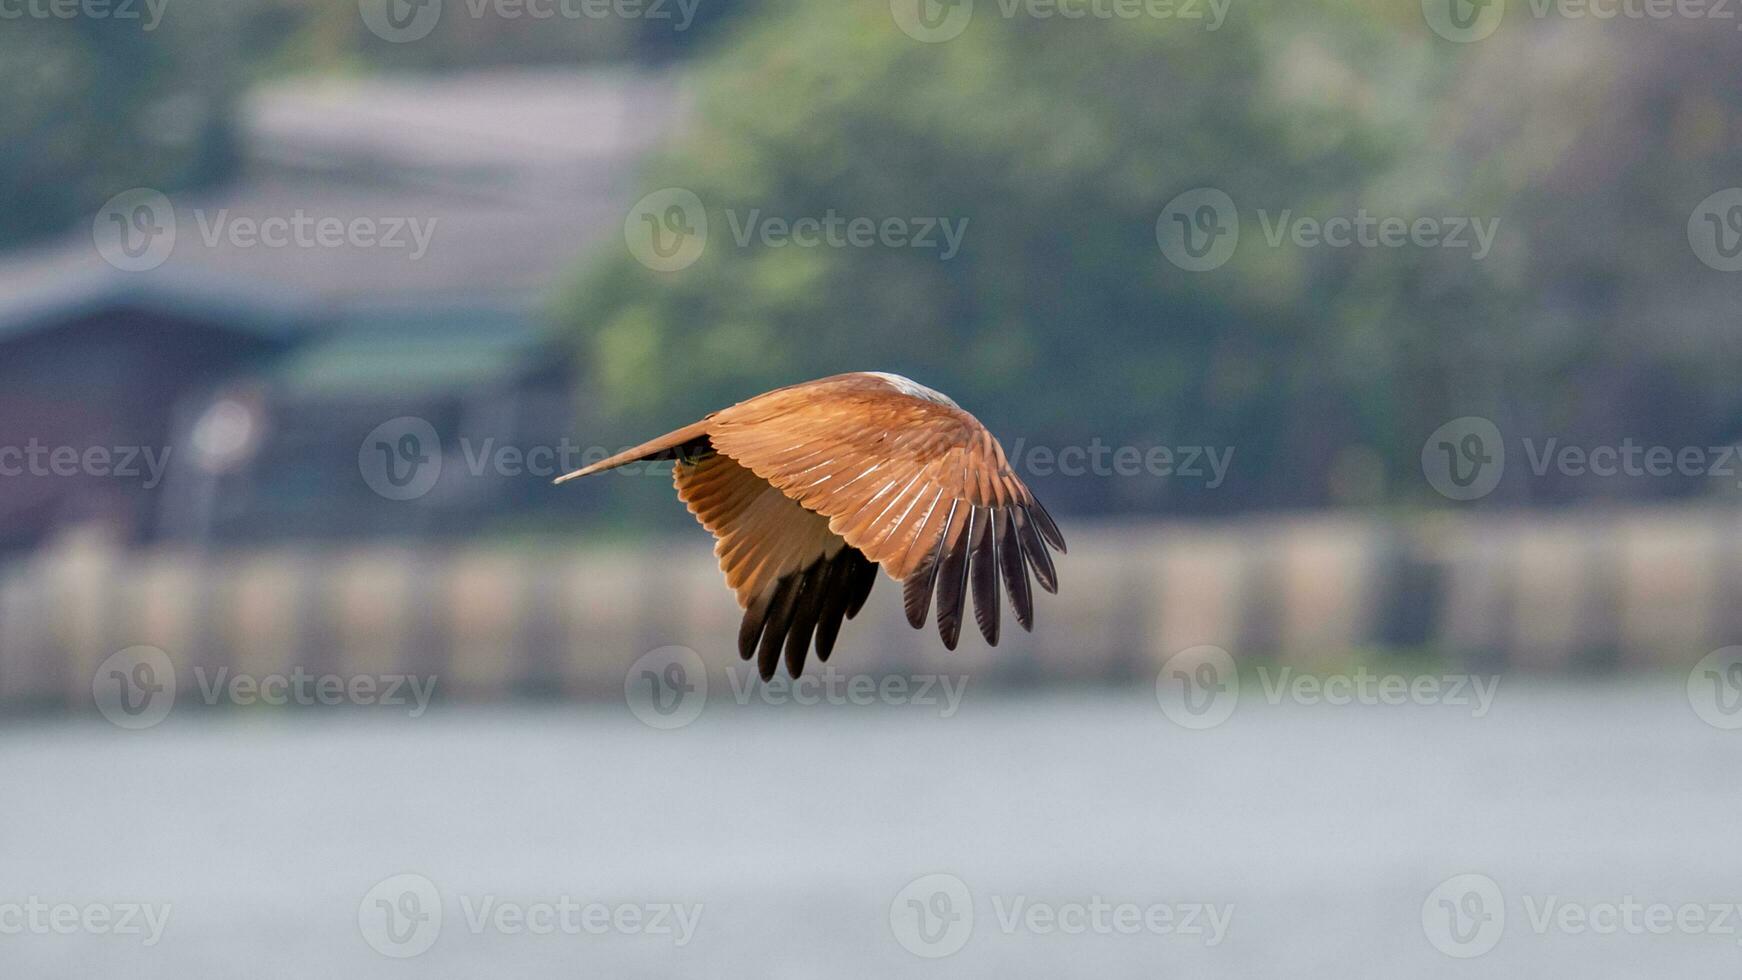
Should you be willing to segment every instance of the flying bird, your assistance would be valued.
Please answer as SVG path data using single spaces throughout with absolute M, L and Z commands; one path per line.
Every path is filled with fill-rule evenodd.
M 791 677 L 800 676 L 813 640 L 819 661 L 828 661 L 843 622 L 864 607 L 879 569 L 902 585 L 906 618 L 915 629 L 923 628 L 935 594 L 939 633 L 948 650 L 957 648 L 968 591 L 973 591 L 975 622 L 989 645 L 998 643 L 1000 577 L 1020 627 L 1032 630 L 1033 604 L 1028 573 L 1048 593 L 1057 593 L 1057 577 L 1048 549 L 1067 550 L 1056 523 L 1013 472 L 999 443 L 982 424 L 948 397 L 899 375 L 859 371 L 780 388 L 717 411 L 690 425 L 558 478 L 557 484 L 638 461 L 675 459 L 674 482 L 679 497 L 716 540 L 715 554 L 744 614 L 737 641 L 742 659 L 756 658 L 761 679 L 771 679 L 782 656 Z

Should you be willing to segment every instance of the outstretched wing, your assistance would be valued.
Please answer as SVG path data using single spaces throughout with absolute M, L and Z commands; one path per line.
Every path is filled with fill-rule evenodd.
M 974 593 L 976 622 L 988 642 L 996 644 L 999 632 L 998 580 L 1001 574 L 1019 624 L 1030 629 L 1033 619 L 1028 570 L 1049 593 L 1058 587 L 1048 548 L 1066 549 L 1055 523 L 1013 472 L 1000 445 L 974 417 L 930 390 L 879 375 L 854 373 L 777 390 L 718 412 L 707 420 L 709 443 L 807 510 L 825 517 L 828 529 L 904 585 L 904 602 L 910 624 L 922 626 L 935 593 L 940 633 L 947 648 L 956 647 L 968 590 Z
M 875 582 L 875 566 L 831 530 L 826 519 L 807 510 L 728 457 L 704 450 L 698 458 L 681 460 L 674 469 L 674 483 L 680 497 L 703 526 L 717 538 L 715 553 L 728 582 L 745 612 L 738 640 L 743 659 L 756 655 L 763 680 L 771 678 L 783 652 L 789 675 L 799 677 L 814 635 L 818 658 L 827 661 L 843 621 L 859 612 Z

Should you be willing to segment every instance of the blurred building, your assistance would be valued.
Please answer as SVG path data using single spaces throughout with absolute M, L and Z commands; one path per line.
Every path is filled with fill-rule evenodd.
M 546 312 L 565 273 L 589 251 L 614 241 L 633 193 L 636 161 L 668 130 L 679 108 L 675 88 L 663 75 L 514 71 L 439 77 L 298 81 L 264 87 L 243 102 L 243 176 L 225 187 L 170 196 L 174 246 L 161 265 L 127 272 L 104 259 L 89 226 L 47 245 L 0 256 L 0 446 L 17 447 L 17 459 L 0 459 L 0 550 L 31 548 L 69 524 L 98 523 L 125 540 L 347 536 L 377 532 L 470 530 L 489 515 L 561 504 L 535 481 L 457 464 L 416 499 L 389 499 L 372 489 L 359 464 L 366 435 L 402 416 L 429 422 L 445 455 L 467 448 L 554 446 L 568 433 L 581 394 L 567 347 L 552 333 Z M 330 238 L 313 233 L 320 221 L 345 231 Z

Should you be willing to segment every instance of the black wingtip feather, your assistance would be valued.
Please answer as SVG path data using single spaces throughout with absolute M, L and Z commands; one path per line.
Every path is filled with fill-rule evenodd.
M 852 570 L 849 591 L 850 597 L 846 613 L 848 619 L 853 619 L 863 607 L 876 582 L 877 576 L 877 565 L 865 558 L 861 552 L 853 550 Z
M 830 654 L 835 652 L 835 639 L 841 635 L 841 620 L 847 617 L 847 601 L 853 597 L 847 590 L 852 585 L 853 558 L 860 553 L 851 548 L 843 548 L 829 563 L 828 573 L 823 579 L 823 609 L 817 616 L 817 659 L 828 664 Z
M 1008 510 L 1000 510 L 997 515 L 998 558 L 1005 586 L 1018 624 L 1024 631 L 1032 631 L 1033 623 L 1032 597 L 1014 521 Z
M 823 585 L 828 573 L 828 563 L 820 559 L 805 570 L 795 604 L 793 617 L 784 648 L 784 657 L 789 676 L 795 679 L 800 676 L 811 645 L 812 639 L 825 597 Z
M 938 622 L 940 634 L 946 648 L 953 651 L 958 644 L 967 594 L 970 548 L 976 509 L 971 509 L 961 524 L 952 523 L 943 546 L 947 549 L 940 567 L 937 589 Z
M 916 629 L 923 628 L 929 612 L 943 555 L 943 551 L 947 544 L 957 505 L 957 501 L 951 501 L 949 511 L 945 513 L 937 542 L 915 570 L 903 583 L 903 595 L 904 609 L 909 624 Z
M 972 557 L 970 567 L 975 619 L 981 633 L 989 645 L 996 646 L 1000 635 L 1000 618 L 996 548 L 991 510 L 982 508 L 976 511 L 977 520 L 972 529 Z
M 1042 536 L 1051 546 L 1062 554 L 1067 552 L 1066 544 L 1059 529 L 1054 521 L 1037 499 L 1030 502 L 1030 513 L 1034 518 Z
M 922 562 L 921 566 L 902 583 L 904 612 L 909 625 L 916 629 L 922 629 L 928 617 L 936 574 L 937 564 L 933 558 L 929 557 Z
M 1037 582 L 1044 591 L 1057 594 L 1056 573 L 1046 546 L 1037 533 L 1029 511 L 1025 508 L 1016 508 L 1012 512 L 1020 539 L 1023 553 L 1032 568 Z
M 775 593 L 771 592 L 754 599 L 746 610 L 742 621 L 738 638 L 738 643 L 741 659 L 749 660 L 754 654 L 765 625 L 768 611 Z
M 791 574 L 780 580 L 758 651 L 758 672 L 763 681 L 771 680 L 776 670 L 782 646 L 790 627 L 797 595 L 799 578 L 798 574 Z

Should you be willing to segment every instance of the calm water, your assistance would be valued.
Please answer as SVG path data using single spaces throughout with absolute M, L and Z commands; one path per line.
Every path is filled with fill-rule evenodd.
M 1742 973 L 1742 911 L 1721 923 L 1713 906 L 1742 903 L 1742 735 L 1702 724 L 1676 682 L 1558 688 L 1504 683 L 1485 718 L 1462 706 L 1272 705 L 1248 696 L 1225 725 L 1203 732 L 1175 727 L 1144 694 L 979 697 L 971 690 L 953 718 L 923 706 L 727 705 L 676 731 L 652 731 L 621 706 L 436 711 L 415 720 L 387 713 L 191 714 L 138 733 L 87 720 L 19 722 L 0 728 L 0 907 L 0 931 L 25 903 L 170 907 L 160 938 L 27 929 L 0 935 L 0 977 L 622 977 L 1153 976 L 1424 977 L 1487 975 L 1736 977 Z M 1449 876 L 1485 874 L 1498 886 L 1499 942 L 1474 962 L 1441 953 L 1428 936 L 1461 908 L 1457 942 L 1477 943 L 1495 901 L 1457 886 L 1443 906 L 1428 895 Z M 1589 930 L 1628 903 L 1705 910 L 1700 928 Z M 370 943 L 433 943 L 417 958 L 389 959 Z M 679 909 L 696 916 L 686 943 L 674 934 Z M 407 894 L 400 885 L 426 879 L 434 893 Z

